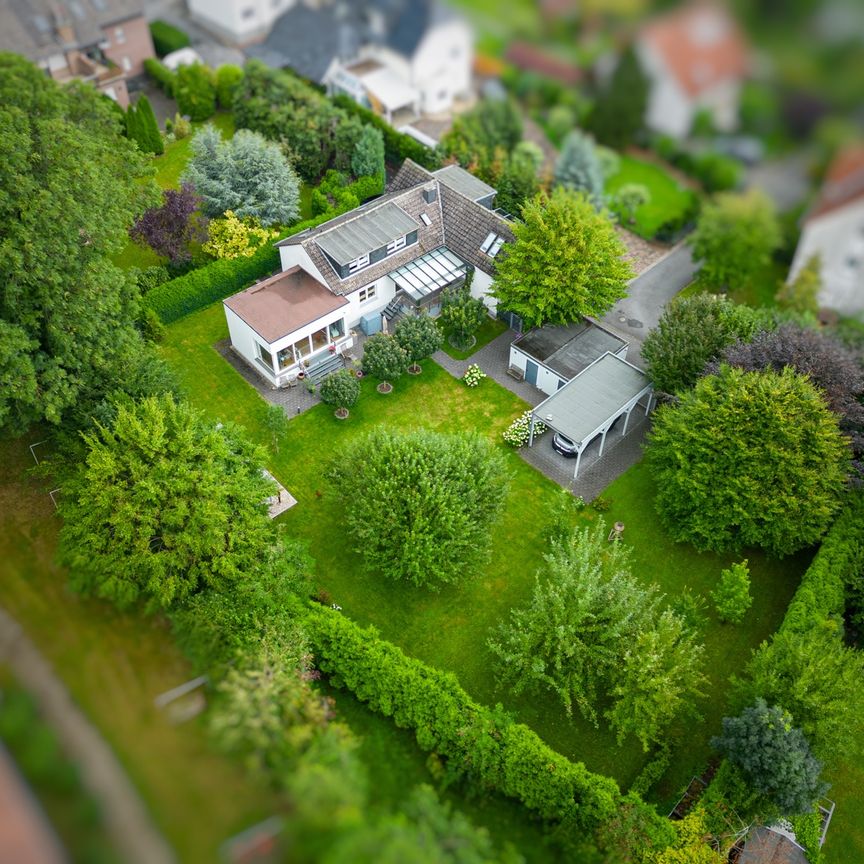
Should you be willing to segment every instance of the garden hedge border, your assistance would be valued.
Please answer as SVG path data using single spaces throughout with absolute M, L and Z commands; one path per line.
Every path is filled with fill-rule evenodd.
M 161 19 L 156 19 L 150 23 L 149 27 L 155 51 L 159 58 L 185 47 L 190 46 L 190 37 L 185 31 Z
M 146 73 L 163 92 L 169 97 L 173 97 L 174 90 L 176 82 L 176 74 L 164 65 L 161 61 L 154 58 L 148 58 L 143 61 L 143 65 Z
M 529 727 L 513 721 L 500 706 L 490 709 L 475 702 L 459 684 L 456 676 L 433 668 L 404 654 L 398 647 L 381 638 L 374 627 L 362 628 L 340 613 L 324 606 L 311 605 L 304 621 L 319 668 L 327 674 L 332 685 L 346 688 L 377 713 L 392 717 L 398 727 L 414 729 L 418 746 L 446 758 L 448 766 L 481 786 L 518 800 L 543 820 L 593 830 L 603 821 L 613 818 L 624 799 L 615 780 L 588 771 L 582 763 L 574 763 L 545 744 Z M 632 806 L 644 808 L 643 818 L 661 831 L 664 820 L 649 806 L 631 794 L 626 800 Z

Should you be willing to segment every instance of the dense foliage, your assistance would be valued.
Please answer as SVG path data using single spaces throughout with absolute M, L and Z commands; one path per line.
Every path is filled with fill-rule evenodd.
M 155 51 L 159 57 L 163 57 L 173 52 L 190 45 L 190 40 L 187 33 L 163 20 L 158 19 L 151 22 L 149 26 Z
M 584 196 L 559 187 L 549 198 L 541 195 L 526 203 L 522 211 L 522 221 L 512 225 L 515 242 L 505 246 L 496 259 L 496 278 L 492 292 L 503 308 L 520 316 L 528 328 L 548 323 L 568 324 L 586 315 L 601 317 L 618 300 L 626 295 L 628 281 L 633 275 L 629 264 L 623 258 L 625 250 L 608 216 L 598 212 Z
M 210 68 L 200 63 L 182 65 L 175 71 L 172 93 L 177 102 L 180 114 L 188 115 L 193 122 L 206 121 L 212 117 L 216 110 L 216 92 L 215 75 Z
M 203 209 L 209 216 L 220 216 L 230 210 L 240 217 L 258 218 L 265 227 L 278 223 L 286 224 L 296 220 L 299 214 L 299 181 L 291 165 L 276 144 L 267 141 L 259 134 L 241 129 L 229 141 L 223 141 L 220 132 L 209 124 L 198 132 L 192 142 L 192 156 L 182 178 L 191 183 L 203 201 Z
M 463 578 L 488 552 L 491 542 L 491 529 L 502 509 L 509 483 L 504 461 L 488 441 L 475 434 L 447 435 L 428 431 L 402 432 L 378 429 L 354 441 L 340 455 L 338 468 L 333 470 L 335 482 L 348 475 L 356 489 L 344 521 L 368 569 L 387 578 L 408 580 L 415 585 L 437 586 Z
M 244 73 L 241 67 L 231 64 L 224 64 L 216 69 L 216 89 L 218 104 L 223 110 L 230 111 L 234 109 L 236 98 L 243 80 Z
M 739 305 L 724 297 L 701 293 L 689 297 L 677 299 L 666 307 L 657 326 L 647 334 L 641 352 L 649 375 L 656 390 L 668 394 L 682 393 L 692 387 L 702 374 L 707 363 L 717 358 L 725 347 L 737 341 L 748 342 L 762 329 L 773 326 L 773 321 L 769 316 L 744 305 Z
M 385 157 L 383 136 L 379 130 L 371 126 L 364 126 L 353 150 L 351 158 L 351 170 L 355 177 L 368 176 L 383 177 L 385 170 Z M 346 123 L 342 125 L 350 125 Z
M 822 286 L 821 273 L 821 259 L 817 252 L 809 258 L 794 279 L 784 283 L 776 294 L 776 299 L 779 306 L 792 312 L 804 315 L 817 316 L 819 312 L 818 296 Z
M 692 390 L 681 395 L 679 404 L 661 406 L 656 413 L 647 451 L 649 465 L 657 485 L 656 508 L 666 528 L 676 540 L 691 542 L 698 550 L 736 550 L 746 546 L 761 546 L 776 555 L 786 555 L 818 541 L 838 509 L 849 463 L 848 445 L 816 387 L 789 367 L 781 372 L 747 372 L 722 364 L 716 374 L 703 377 Z
M 441 310 L 439 318 L 440 325 L 452 345 L 465 350 L 473 344 L 475 333 L 489 316 L 483 300 L 472 296 L 470 287 L 472 273 L 461 286 L 448 288 L 441 294 Z
M 522 139 L 522 121 L 517 106 L 508 99 L 488 99 L 480 102 L 471 110 L 457 116 L 451 128 L 441 139 L 441 149 L 447 155 L 456 158 L 462 167 L 477 169 L 481 177 L 487 174 L 494 159 L 510 153 Z
M 363 357 L 363 370 L 377 378 L 384 384 L 388 384 L 402 375 L 406 371 L 408 363 L 408 355 L 397 339 L 393 335 L 386 333 L 376 333 L 368 338 L 364 344 Z
M 607 86 L 600 95 L 590 116 L 590 127 L 598 140 L 614 148 L 621 149 L 633 144 L 637 135 L 643 127 L 648 98 L 649 82 L 632 45 L 623 52 Z
M 764 699 L 758 698 L 736 718 L 723 718 L 723 734 L 712 739 L 712 745 L 727 757 L 731 763 L 740 769 L 754 789 L 775 804 L 783 815 L 810 812 L 815 801 L 827 791 L 828 785 L 820 780 L 821 764 L 812 754 L 806 739 L 800 730 L 794 726 L 792 716 L 778 707 L 769 707 Z
M 160 155 L 164 152 L 164 145 L 155 115 L 149 100 L 143 93 L 135 104 L 130 104 L 125 114 L 126 131 L 127 137 L 136 142 L 142 152 Z
M 121 123 L 110 102 L 87 85 L 59 86 L 35 66 L 17 55 L 0 54 L 0 125 L 3 129 L 4 153 L 0 171 L 0 426 L 22 429 L 42 419 L 57 425 L 67 411 L 132 377 L 134 361 L 142 358 L 145 348 L 133 324 L 138 312 L 138 293 L 134 275 L 120 270 L 110 260 L 125 246 L 128 228 L 147 205 L 156 202 L 159 190 L 148 180 L 151 170 L 148 161 L 122 133 Z
M 321 400 L 327 404 L 335 406 L 339 409 L 348 409 L 355 404 L 360 394 L 360 381 L 347 370 L 343 368 L 327 376 L 320 384 L 319 393 Z
M 111 600 L 123 608 L 143 599 L 149 608 L 167 608 L 182 601 L 205 586 L 224 588 L 256 571 L 273 538 L 266 510 L 266 499 L 273 487 L 261 474 L 262 454 L 233 429 L 211 425 L 192 409 L 167 395 L 118 406 L 115 421 L 84 435 L 86 454 L 83 465 L 64 487 L 61 503 L 61 552 L 77 588 Z
M 574 191 L 585 193 L 589 200 L 596 205 L 602 200 L 604 179 L 593 139 L 578 130 L 573 130 L 565 139 L 555 167 L 555 183 Z
M 711 593 L 719 620 L 723 622 L 737 623 L 741 621 L 752 604 L 752 598 L 750 594 L 750 579 L 747 559 L 733 564 L 728 568 L 723 570 L 718 584 Z
M 405 316 L 397 324 L 394 335 L 397 341 L 404 350 L 411 365 L 409 368 L 414 372 L 419 371 L 419 361 L 427 358 L 440 349 L 443 339 L 441 329 L 436 321 L 426 314 Z
M 161 206 L 150 208 L 139 218 L 130 230 L 130 235 L 135 241 L 148 244 L 158 255 L 168 258 L 173 265 L 191 259 L 191 244 L 202 242 L 206 234 L 206 221 L 196 217 L 201 202 L 191 185 L 185 182 L 179 190 L 167 189 L 163 191 L 163 200 Z

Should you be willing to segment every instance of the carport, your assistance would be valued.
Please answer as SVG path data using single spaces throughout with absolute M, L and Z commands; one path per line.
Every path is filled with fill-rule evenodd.
M 535 425 L 538 421 L 574 442 L 577 452 L 574 479 L 578 477 L 582 452 L 598 435 L 602 436 L 599 455 L 602 456 L 607 433 L 613 424 L 623 415 L 625 419 L 622 435 L 626 435 L 631 412 L 646 396 L 645 409 L 646 416 L 652 407 L 653 389 L 645 373 L 632 364 L 608 351 L 592 363 L 555 393 L 542 402 L 532 411 L 528 446 L 533 446 Z

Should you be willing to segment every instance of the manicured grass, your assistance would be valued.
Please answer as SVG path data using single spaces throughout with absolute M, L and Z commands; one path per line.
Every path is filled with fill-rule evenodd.
M 277 453 L 271 452 L 270 468 L 300 502 L 281 518 L 290 534 L 305 539 L 316 562 L 315 579 L 356 622 L 376 624 L 384 636 L 427 663 L 456 672 L 463 686 L 477 699 L 490 705 L 500 701 L 562 753 L 628 786 L 646 759 L 635 741 L 618 748 L 608 728 L 597 729 L 577 718 L 570 720 L 552 697 L 514 697 L 496 684 L 486 641 L 492 628 L 515 606 L 529 599 L 544 547 L 545 513 L 557 494 L 557 487 L 502 444 L 501 433 L 526 404 L 488 379 L 470 390 L 428 360 L 420 377 L 400 379 L 390 397 L 376 394 L 373 381 L 364 380 L 362 396 L 346 422 L 335 421 L 330 407 L 320 406 L 290 421 Z M 464 583 L 435 593 L 413 589 L 365 572 L 342 527 L 344 509 L 359 491 L 345 475 L 334 485 L 326 478 L 345 442 L 377 423 L 400 428 L 424 427 L 451 432 L 472 429 L 487 435 L 504 450 L 514 479 L 504 515 L 493 531 L 493 548 L 488 563 L 465 575 Z M 672 795 L 708 758 L 707 740 L 717 731 L 727 703 L 724 688 L 728 675 L 741 667 L 755 646 L 777 628 L 808 556 L 777 562 L 755 552 L 749 554 L 755 603 L 742 626 L 722 626 L 712 617 L 705 635 L 710 699 L 699 706 L 706 719 L 674 731 L 681 741 L 660 796 Z M 191 399 L 214 417 L 241 422 L 260 443 L 270 445 L 262 425 L 265 403 L 210 346 L 227 335 L 222 310 L 217 304 L 172 326 L 162 351 L 186 383 Z M 614 503 L 607 519 L 626 522 L 625 542 L 633 546 L 636 575 L 648 582 L 657 582 L 672 599 L 686 587 L 705 595 L 734 556 L 703 555 L 669 541 L 658 524 L 652 508 L 653 483 L 641 464 L 614 483 L 607 493 Z M 583 519 L 597 518 L 590 509 Z
M 787 273 L 787 267 L 774 261 L 770 261 L 765 267 L 761 268 L 748 285 L 729 292 L 729 297 L 737 303 L 748 305 L 755 308 L 762 307 L 773 307 L 777 305 L 776 295 Z M 697 279 L 681 291 L 677 297 L 688 297 L 711 290 Z
M 470 349 L 460 350 L 453 347 L 445 337 L 443 349 L 451 358 L 462 361 L 468 359 L 479 350 L 484 347 L 508 329 L 505 323 L 496 318 L 487 318 L 475 334 L 476 342 Z
M 164 154 L 155 158 L 156 170 L 155 180 L 163 188 L 179 188 L 180 176 L 185 168 L 191 156 L 191 144 L 196 130 L 206 124 L 200 123 L 194 123 L 192 133 L 184 138 L 172 142 L 166 146 Z M 233 114 L 224 112 L 218 112 L 209 122 L 221 131 L 223 138 L 227 139 L 233 136 L 235 130 Z
M 312 218 L 312 194 L 315 187 L 301 182 L 300 191 L 300 199 L 299 203 L 300 213 L 299 219 L 302 221 Z
M 634 224 L 624 226 L 642 236 L 651 239 L 665 222 L 682 214 L 690 205 L 693 199 L 694 193 L 679 184 L 659 166 L 627 156 L 622 156 L 620 170 L 605 181 L 605 191 L 611 196 L 624 185 L 633 183 L 645 186 L 651 194 L 651 200 L 636 211 Z
M 136 267 L 141 269 L 166 263 L 167 259 L 160 256 L 148 246 L 141 245 L 129 238 L 123 250 L 113 258 L 113 263 L 124 270 Z
M 859 759 L 855 763 L 850 759 L 848 764 L 826 773 L 825 779 L 833 785 L 826 796 L 837 804 L 823 849 L 825 864 L 843 864 L 864 861 L 864 768 Z
M 69 591 L 66 571 L 55 563 L 59 521 L 47 493 L 50 488 L 25 473 L 33 464 L 27 445 L 47 437 L 35 430 L 22 440 L 0 439 L 0 559 L 3 563 L 0 584 L 0 604 L 22 624 L 78 703 L 110 743 L 182 862 L 217 861 L 220 842 L 273 813 L 278 803 L 274 795 L 250 779 L 241 766 L 213 752 L 202 724 L 194 720 L 175 727 L 153 704 L 154 696 L 191 678 L 192 671 L 176 647 L 163 619 L 145 618 L 141 612 L 122 613 L 105 603 L 83 599 Z

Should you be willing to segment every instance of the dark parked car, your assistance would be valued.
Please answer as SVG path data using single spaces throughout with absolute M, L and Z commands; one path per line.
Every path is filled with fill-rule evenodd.
M 570 458 L 576 456 L 578 452 L 576 444 L 568 438 L 557 432 L 552 437 L 552 446 L 557 452 L 566 457 Z

